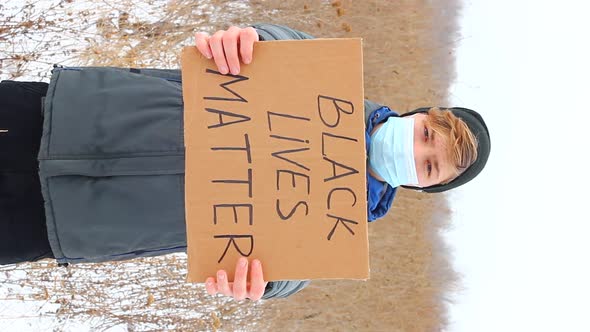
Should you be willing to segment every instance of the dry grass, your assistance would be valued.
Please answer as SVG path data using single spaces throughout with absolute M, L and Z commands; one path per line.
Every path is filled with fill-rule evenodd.
M 446 226 L 450 215 L 443 195 L 429 195 L 401 190 L 389 216 L 370 226 L 371 260 L 371 280 L 367 282 L 347 281 L 317 281 L 301 293 L 286 300 L 269 301 L 259 304 L 234 302 L 206 296 L 202 287 L 184 283 L 186 255 L 175 255 L 115 263 L 78 265 L 60 269 L 50 262 L 1 267 L 0 275 L 6 299 L 39 300 L 55 304 L 59 309 L 43 316 L 54 316 L 55 330 L 66 330 L 70 320 L 85 321 L 97 330 L 124 323 L 129 331 L 168 330 L 193 331 L 223 330 L 332 331 L 438 331 L 446 325 L 445 303 L 452 296 L 457 277 L 449 265 L 448 252 L 439 234 Z M 12 15 L 8 4 L 0 5 L 0 77 L 47 80 L 51 64 L 98 65 L 174 68 L 178 66 L 178 54 L 182 45 L 191 44 L 194 30 L 213 31 L 233 25 L 244 25 L 255 22 L 280 23 L 322 37 L 364 37 L 365 94 L 368 99 L 384 103 L 402 112 L 424 105 L 446 105 L 446 97 L 453 71 L 453 51 L 456 29 L 457 1 L 398 0 L 336 1 L 255 0 L 247 1 L 183 0 L 161 1 L 152 0 L 52 1 L 47 0 L 15 9 L 20 15 Z
M 163 329 L 201 331 L 212 330 L 219 326 L 230 327 L 234 324 L 227 320 L 238 320 L 247 328 L 255 329 L 256 319 L 241 319 L 245 318 L 255 318 L 260 310 L 255 303 L 236 303 L 220 297 L 212 298 L 205 293 L 200 285 L 185 283 L 186 267 L 185 255 L 169 255 L 169 256 L 123 262 L 99 264 L 82 264 L 67 268 L 61 268 L 51 261 L 2 267 L 0 271 L 0 278 L 6 291 L 3 300 L 41 301 L 60 305 L 54 315 L 57 329 L 65 326 L 72 320 L 86 323 L 99 331 L 115 325 L 124 325 L 131 331 L 147 331 Z

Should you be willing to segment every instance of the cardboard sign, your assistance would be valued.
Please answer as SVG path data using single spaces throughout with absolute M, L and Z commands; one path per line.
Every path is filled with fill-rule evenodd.
M 188 251 L 188 281 L 202 282 L 219 269 L 225 269 L 232 280 L 237 260 L 240 256 L 261 259 L 265 280 L 336 278 L 368 279 L 368 235 L 367 230 L 365 129 L 364 120 L 362 54 L 361 39 L 315 39 L 317 40 L 258 42 L 254 45 L 254 61 L 249 65 L 242 65 L 240 75 L 221 75 L 213 60 L 207 60 L 193 47 L 184 48 L 182 55 L 182 65 L 186 159 L 185 193 Z

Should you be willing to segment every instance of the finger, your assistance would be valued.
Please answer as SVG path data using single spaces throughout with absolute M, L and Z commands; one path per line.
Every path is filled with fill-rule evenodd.
M 232 292 L 229 286 L 226 272 L 223 270 L 219 270 L 217 273 L 217 290 L 223 294 L 227 296 L 232 296 Z
M 227 63 L 232 74 L 237 75 L 240 70 L 240 66 L 238 54 L 238 38 L 240 33 L 240 29 L 236 27 L 230 27 L 224 34 L 222 40 Z
M 206 33 L 201 32 L 197 32 L 196 34 L 195 32 L 195 44 L 200 53 L 204 55 L 206 58 L 210 59 L 212 58 L 212 54 L 209 45 L 209 35 Z
M 234 299 L 238 300 L 242 300 L 246 298 L 247 294 L 247 287 L 248 265 L 248 261 L 245 257 L 241 257 L 238 261 L 236 265 L 235 276 L 233 282 L 233 291 Z
M 251 274 L 249 298 L 255 301 L 260 299 L 264 294 L 267 282 L 264 281 L 262 266 L 259 260 L 255 259 L 252 263 L 251 270 Z
M 215 279 L 211 277 L 209 279 L 208 277 L 205 283 L 205 287 L 209 295 L 213 295 L 217 294 L 217 289 L 215 281 Z
M 212 55 L 214 59 L 218 69 L 223 75 L 228 74 L 228 68 L 222 42 L 222 39 L 225 32 L 220 30 L 215 33 L 209 40 L 209 45 L 212 52 Z
M 253 51 L 253 45 L 255 41 L 258 41 L 258 35 L 255 29 L 251 27 L 240 30 L 239 42 L 240 46 L 240 53 L 242 61 L 246 64 L 248 64 L 252 61 Z

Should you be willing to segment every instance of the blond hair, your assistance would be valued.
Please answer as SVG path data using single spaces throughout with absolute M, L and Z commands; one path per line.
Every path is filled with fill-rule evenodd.
M 427 113 L 426 123 L 444 142 L 444 144 L 447 148 L 447 155 L 448 159 L 454 167 L 455 172 L 455 176 L 447 181 L 447 183 L 459 175 L 477 160 L 477 140 L 465 122 L 456 116 L 450 111 L 443 111 L 438 108 L 432 107 Z

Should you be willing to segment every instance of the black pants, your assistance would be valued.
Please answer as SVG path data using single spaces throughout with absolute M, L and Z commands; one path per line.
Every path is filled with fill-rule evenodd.
M 52 258 L 53 256 L 47 237 L 44 207 L 44 203 L 39 182 L 37 157 L 42 129 L 42 98 L 47 92 L 47 83 L 29 82 L 3 81 L 0 84 L 0 265 L 29 261 L 34 261 L 44 258 Z

